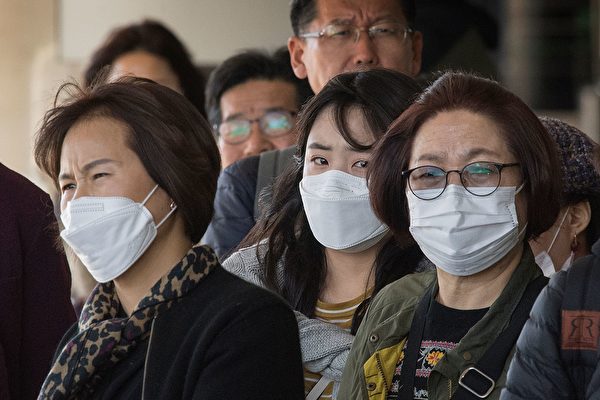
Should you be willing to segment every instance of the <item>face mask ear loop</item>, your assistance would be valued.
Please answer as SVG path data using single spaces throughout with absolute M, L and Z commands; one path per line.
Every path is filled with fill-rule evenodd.
M 568 206 L 558 227 L 550 244 L 547 250 L 545 251 L 549 254 L 552 247 L 556 240 L 558 236 L 558 234 L 568 214 L 570 207 L 571 206 Z
M 177 206 L 175 205 L 173 205 L 169 213 L 156 225 L 156 229 L 157 229 L 173 214 L 177 208 Z
M 523 183 L 516 189 L 515 194 L 516 195 L 523 189 L 525 185 L 525 181 L 523 181 Z
M 143 205 L 147 204 L 146 203 L 153 194 L 155 193 L 159 186 L 157 183 L 155 186 L 146 197 L 142 202 L 141 204 Z

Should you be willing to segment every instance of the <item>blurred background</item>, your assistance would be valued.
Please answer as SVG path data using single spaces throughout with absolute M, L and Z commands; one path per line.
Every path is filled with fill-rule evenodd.
M 91 54 L 115 27 L 149 18 L 160 20 L 184 42 L 198 66 L 205 73 L 227 57 L 242 49 L 257 48 L 272 50 L 285 44 L 291 32 L 286 0 L 0 0 L 0 52 L 3 60 L 0 64 L 0 161 L 49 190 L 32 161 L 32 140 L 45 111 L 51 106 L 57 88 L 65 81 L 79 80 Z M 425 34 L 423 73 L 429 73 L 448 67 L 477 72 L 484 76 L 497 79 L 523 99 L 540 114 L 560 117 L 580 128 L 598 141 L 600 137 L 600 61 L 599 0 L 417 0 L 417 28 Z

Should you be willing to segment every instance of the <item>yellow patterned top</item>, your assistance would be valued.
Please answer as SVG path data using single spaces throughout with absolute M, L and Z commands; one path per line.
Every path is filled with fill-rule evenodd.
M 315 312 L 315 318 L 326 322 L 334 324 L 348 331 L 350 330 L 352 323 L 352 319 L 357 308 L 363 301 L 371 295 L 372 289 L 354 299 L 340 303 L 326 303 L 319 300 L 317 302 Z M 305 395 L 309 393 L 312 388 L 320 379 L 321 375 L 317 373 L 313 373 L 305 370 L 304 375 L 304 379 Z M 331 399 L 332 395 L 333 383 L 330 383 L 318 399 Z

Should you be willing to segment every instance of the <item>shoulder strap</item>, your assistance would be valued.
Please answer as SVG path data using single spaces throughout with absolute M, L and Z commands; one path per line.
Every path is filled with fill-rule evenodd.
M 414 381 L 416 370 L 416 366 L 424 330 L 428 313 L 436 285 L 432 284 L 420 301 L 416 309 L 411 323 L 411 327 L 408 335 L 406 347 L 404 351 L 404 358 L 402 364 L 402 372 L 400 375 L 400 386 L 398 395 L 398 399 L 414 399 Z
M 321 376 L 321 377 L 306 396 L 306 400 L 317 400 L 325 390 L 327 387 L 332 381 L 332 380 L 327 378 L 323 376 Z
M 561 356 L 567 366 L 584 364 L 595 366 L 597 362 L 598 342 L 600 330 L 600 292 L 597 286 L 600 281 L 600 258 L 595 255 L 590 255 L 575 263 L 567 272 L 566 285 L 563 298 L 561 313 Z
M 294 146 L 280 150 L 273 150 L 261 153 L 260 155 L 258 168 L 256 188 L 254 202 L 254 219 L 257 220 L 261 211 L 261 197 L 270 195 L 269 186 L 273 183 L 274 179 L 282 173 L 291 161 L 296 149 Z
M 460 374 L 459 382 L 459 386 L 452 398 L 457 400 L 483 398 L 487 398 L 494 388 L 497 380 L 501 376 L 505 363 L 511 352 L 525 323 L 528 318 L 532 307 L 541 290 L 547 285 L 549 279 L 542 275 L 529 283 L 522 297 L 516 307 L 508 326 L 497 338 L 474 366 L 468 368 Z

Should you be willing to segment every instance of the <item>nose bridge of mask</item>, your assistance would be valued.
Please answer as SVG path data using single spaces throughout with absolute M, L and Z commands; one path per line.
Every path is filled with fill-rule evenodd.
M 411 191 L 407 192 L 407 197 L 410 214 L 411 225 L 418 225 L 432 217 L 443 218 L 445 227 L 450 230 L 458 230 L 467 222 L 464 217 L 467 212 L 470 216 L 477 215 L 481 217 L 483 226 L 492 226 L 497 223 L 505 222 L 509 214 L 514 225 L 518 224 L 514 202 L 515 187 L 498 188 L 491 196 L 477 196 L 468 192 L 462 185 L 449 185 L 439 197 L 432 200 L 424 200 L 417 198 Z
M 120 210 L 135 205 L 134 201 L 125 197 L 81 197 L 68 202 L 65 210 L 60 216 L 64 226 L 73 229 L 83 226 L 115 211 Z M 75 215 L 76 226 L 71 225 Z
M 301 184 L 306 194 L 320 197 L 320 198 L 333 200 L 350 196 L 361 196 L 368 195 L 368 189 L 365 178 L 356 176 L 337 170 L 330 170 L 318 175 L 307 176 L 303 178 Z

